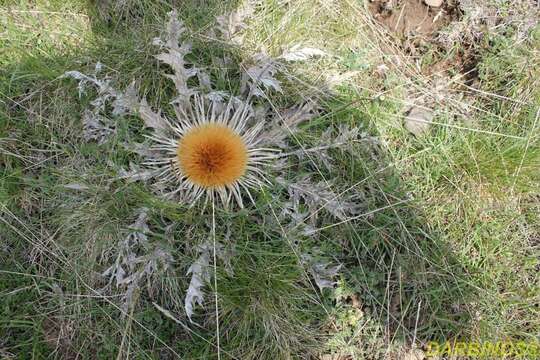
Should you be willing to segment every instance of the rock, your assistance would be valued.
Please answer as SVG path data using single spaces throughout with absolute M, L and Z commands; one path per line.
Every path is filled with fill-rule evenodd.
M 439 7 L 443 4 L 443 0 L 424 0 L 426 4 L 427 5 L 433 7 Z
M 402 360 L 424 360 L 426 357 L 423 351 L 419 349 L 412 349 L 402 356 Z
M 433 116 L 433 111 L 429 109 L 420 107 L 414 106 L 409 112 L 405 119 L 405 128 L 416 136 L 420 136 L 429 130 Z

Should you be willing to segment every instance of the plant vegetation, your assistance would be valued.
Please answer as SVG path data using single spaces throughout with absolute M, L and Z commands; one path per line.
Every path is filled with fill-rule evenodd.
M 95 2 L 3 0 L 0 7 L 0 358 L 117 359 L 409 359 L 422 358 L 427 341 L 537 341 L 540 330 L 539 236 L 540 162 L 540 31 L 535 1 L 444 1 L 445 25 L 426 33 L 396 33 L 398 26 L 388 28 L 392 1 L 198 1 L 100 0 Z M 253 204 L 244 193 L 244 208 L 205 207 L 165 196 L 145 166 L 151 129 L 141 111 L 126 111 L 126 99 L 146 100 L 148 108 L 169 118 L 176 117 L 171 101 L 179 95 L 170 64 L 159 57 L 170 12 L 176 9 L 185 29 L 178 43 L 192 43 L 183 68 L 199 70 L 185 86 L 206 96 L 236 98 L 252 107 L 253 121 L 265 124 L 259 140 L 281 154 L 265 172 L 271 183 L 253 192 Z

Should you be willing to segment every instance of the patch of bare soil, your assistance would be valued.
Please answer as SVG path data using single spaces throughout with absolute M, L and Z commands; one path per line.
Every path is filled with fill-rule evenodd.
M 368 6 L 369 10 L 374 18 L 388 30 L 400 38 L 407 38 L 411 36 L 419 36 L 429 38 L 433 36 L 442 28 L 459 17 L 457 6 L 449 1 L 441 2 L 440 6 L 430 6 L 426 4 L 425 0 L 372 0 Z
M 430 77 L 449 73 L 453 71 L 459 73 L 461 78 L 460 83 L 470 86 L 474 84 L 479 75 L 477 66 L 481 59 L 479 53 L 474 44 L 463 44 L 463 48 L 455 52 L 453 56 L 439 60 L 432 64 L 423 67 L 422 72 L 425 75 Z
M 431 44 L 431 49 L 438 49 L 441 57 L 422 67 L 422 73 L 428 76 L 461 74 L 462 82 L 468 85 L 472 84 L 478 75 L 477 66 L 479 58 L 474 39 L 462 39 L 457 51 L 453 51 L 452 56 L 447 56 L 449 50 L 453 46 L 445 46 L 441 41 L 441 34 L 444 30 L 457 28 L 463 14 L 460 4 L 457 0 L 371 0 L 368 7 L 371 14 L 375 20 L 390 32 L 403 50 L 407 55 L 420 58 L 428 48 L 427 44 Z
M 485 46 L 490 46 L 485 40 L 486 36 L 491 36 L 509 31 L 517 43 L 524 41 L 528 35 L 540 22 L 540 10 L 538 0 L 513 0 L 511 7 L 501 11 L 500 7 L 488 0 L 369 0 L 368 9 L 374 19 L 389 32 L 405 54 L 419 61 L 427 51 L 431 51 L 429 63 L 419 62 L 423 74 L 430 77 L 444 75 L 451 77 L 461 76 L 458 82 L 472 87 L 478 78 L 478 64 Z

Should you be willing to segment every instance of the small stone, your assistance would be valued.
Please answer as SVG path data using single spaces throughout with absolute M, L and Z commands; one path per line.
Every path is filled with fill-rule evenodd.
M 425 108 L 417 107 L 413 107 L 405 118 L 405 125 L 406 129 L 416 136 L 420 136 L 425 133 L 430 129 L 431 122 L 433 118 L 433 111 L 429 109 Z
M 404 354 L 402 358 L 402 360 L 423 360 L 426 358 L 424 353 L 422 350 L 418 349 L 411 349 L 411 350 Z
M 439 7 L 443 4 L 443 0 L 424 0 L 426 4 L 427 5 L 433 7 Z

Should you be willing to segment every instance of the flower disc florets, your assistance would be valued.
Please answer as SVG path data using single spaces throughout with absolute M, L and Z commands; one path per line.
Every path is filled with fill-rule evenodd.
M 244 142 L 240 136 L 226 126 L 218 124 L 209 124 L 193 128 L 184 135 L 179 141 L 177 152 L 178 162 L 181 169 L 188 179 L 199 186 L 207 188 L 216 187 L 231 186 L 245 174 L 248 160 L 248 151 Z
M 257 147 L 258 136 L 264 124 L 253 122 L 253 111 L 250 105 L 233 99 L 227 104 L 212 102 L 199 95 L 194 95 L 188 105 L 175 104 L 177 118 L 173 121 L 161 118 L 167 125 L 157 127 L 151 138 L 155 143 L 152 149 L 155 156 L 146 163 L 154 167 L 163 184 L 172 189 L 172 193 L 180 193 L 191 205 L 204 195 L 208 198 L 219 197 L 226 207 L 233 197 L 239 206 L 243 207 L 242 193 L 246 195 L 253 201 L 250 189 L 258 188 L 268 181 L 262 167 L 270 160 L 277 156 L 274 150 Z

